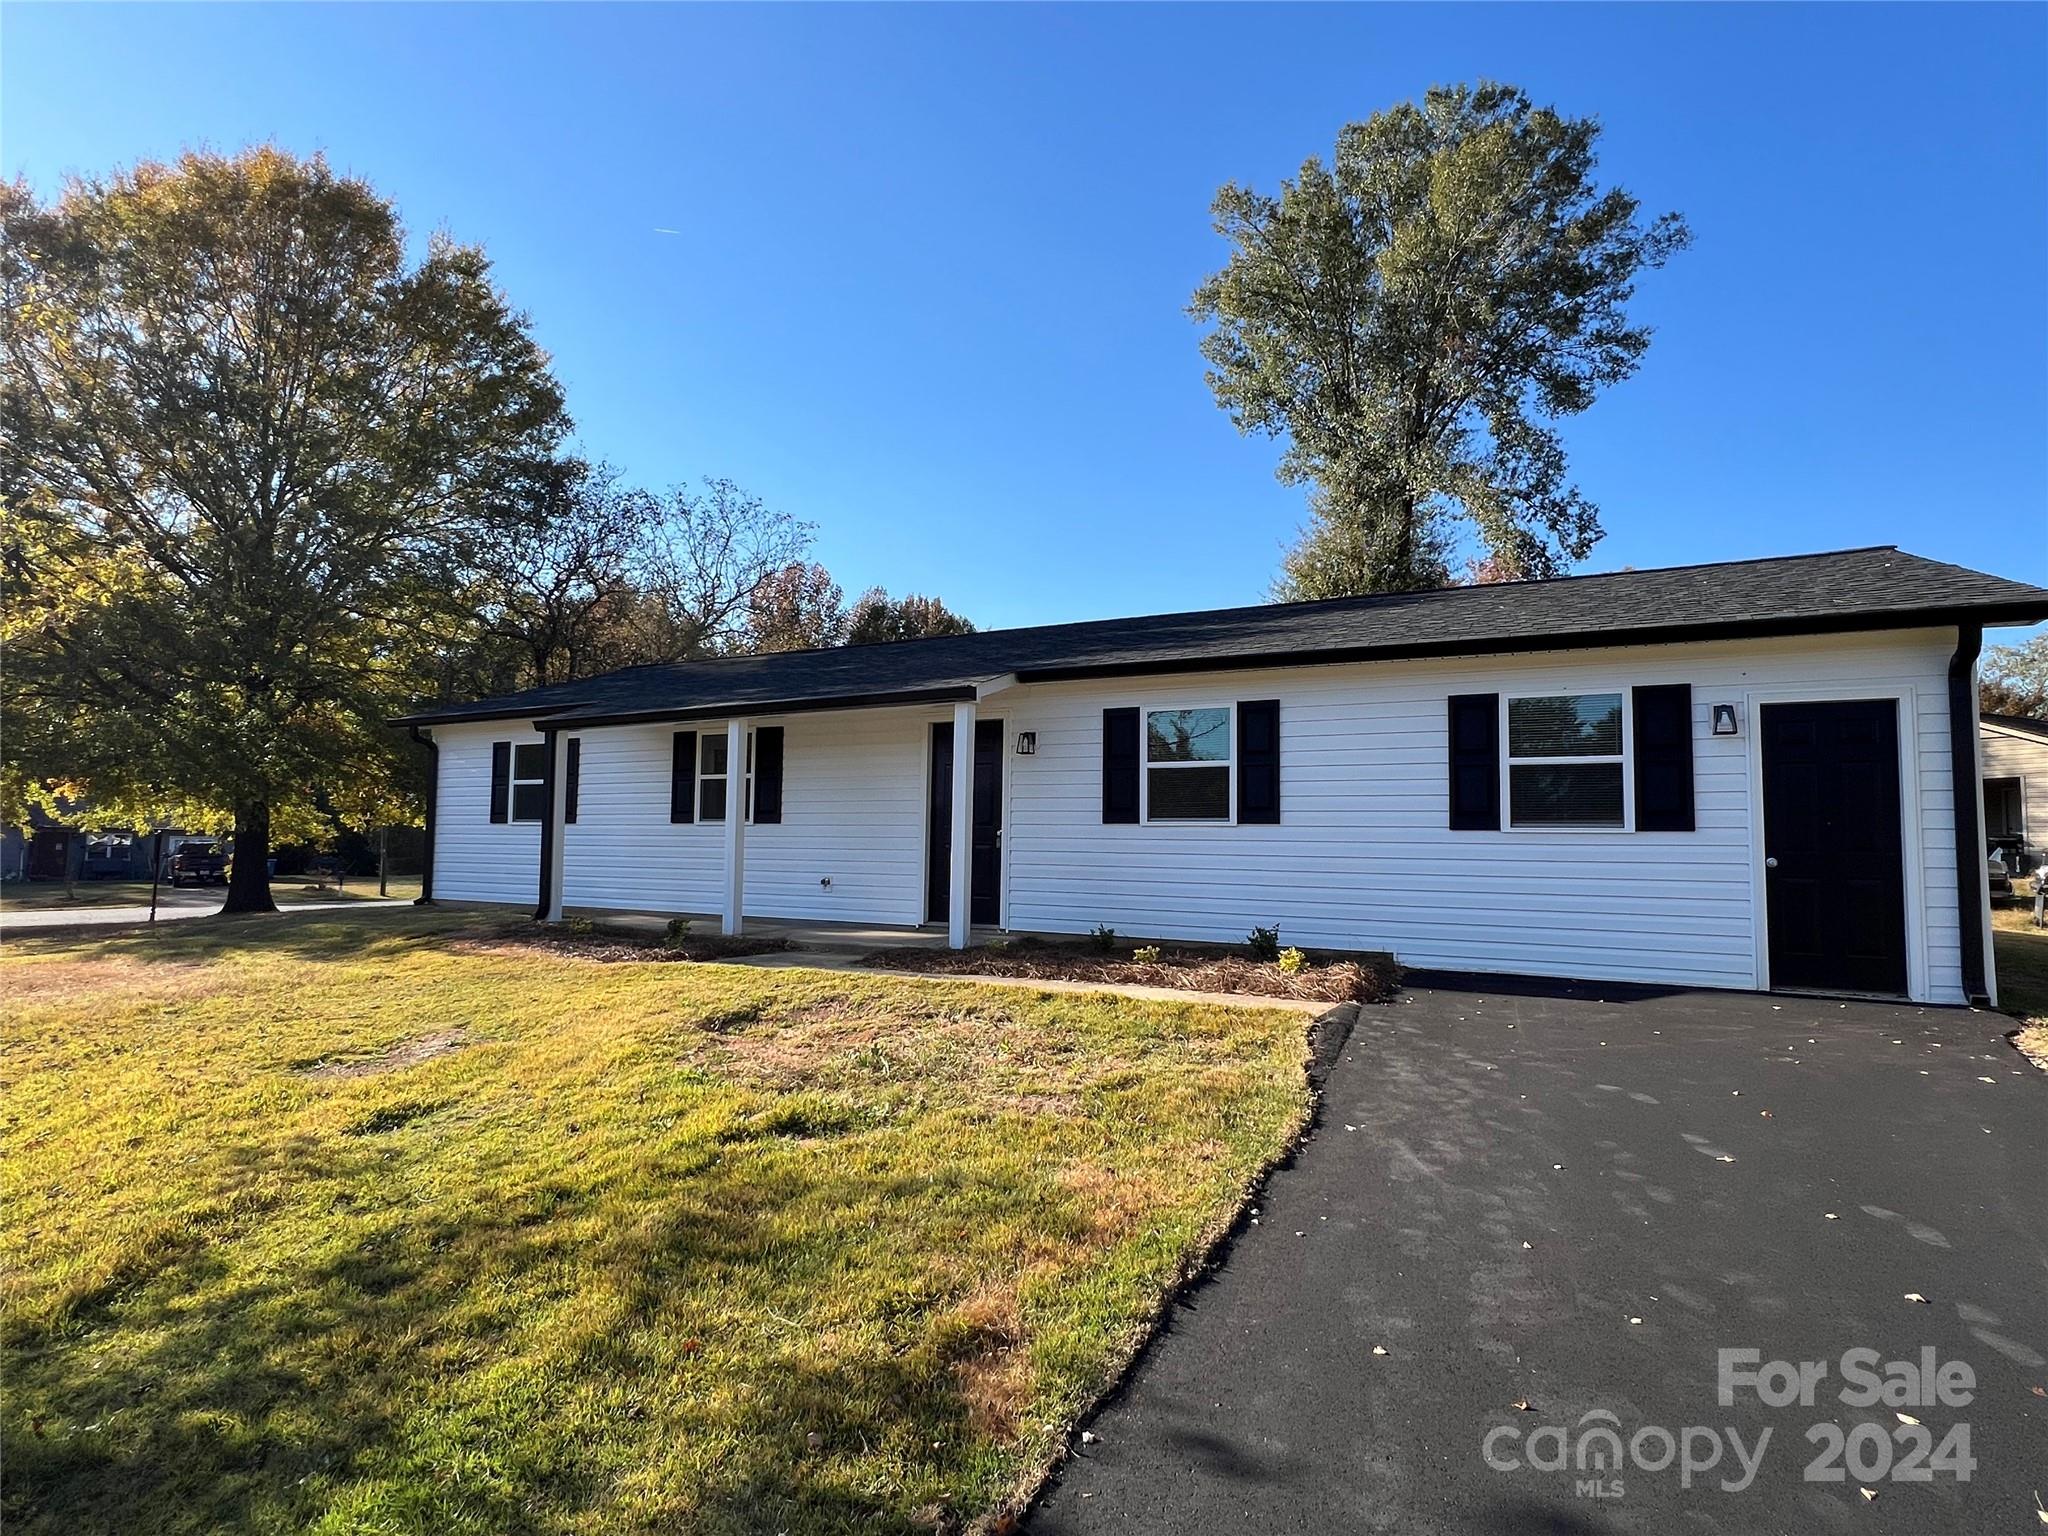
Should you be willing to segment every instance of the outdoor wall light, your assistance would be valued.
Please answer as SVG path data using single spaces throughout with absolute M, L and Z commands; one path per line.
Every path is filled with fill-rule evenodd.
M 1716 703 L 1711 706 L 1712 734 L 1716 736 L 1734 736 L 1739 733 L 1738 714 L 1737 706 L 1733 703 Z
M 1016 751 L 1018 755 L 1035 755 L 1036 747 L 1036 731 L 1021 731 L 1017 734 L 1016 743 Z

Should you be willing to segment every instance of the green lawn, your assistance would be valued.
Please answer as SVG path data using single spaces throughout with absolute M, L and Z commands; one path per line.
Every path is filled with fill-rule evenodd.
M 2037 1060 L 2048 1066 L 2048 930 L 2036 929 L 2032 923 L 2032 904 L 2030 900 L 1993 909 L 1993 941 L 2000 1007 L 2023 1021 L 2021 1045 Z
M 1165 1291 L 1228 1222 L 1249 1180 L 1282 1153 L 1308 1112 L 1301 1015 L 794 970 L 567 958 L 494 943 L 486 918 L 404 909 L 181 923 L 152 935 L 11 942 L 4 958 L 4 1180 L 6 1525 L 32 1531 L 586 1532 L 895 1530 L 953 1524 L 1011 1508 L 1148 1329 Z

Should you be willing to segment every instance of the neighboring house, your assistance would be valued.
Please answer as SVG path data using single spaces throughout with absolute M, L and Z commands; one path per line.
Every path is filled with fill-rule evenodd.
M 0 880 L 148 880 L 151 876 L 152 832 L 120 828 L 85 829 L 72 822 L 53 818 L 38 808 L 30 808 L 27 826 L 0 826 Z M 162 846 L 166 857 L 187 835 L 166 831 Z M 77 807 L 66 807 L 67 814 L 77 814 Z
M 1987 843 L 1991 849 L 2004 855 L 2007 868 L 2014 873 L 2031 873 L 2048 853 L 2048 721 L 1988 713 L 1981 715 L 1980 733 Z
M 416 714 L 401 720 L 435 750 L 427 892 L 441 898 L 705 914 L 736 932 L 745 916 L 944 926 L 958 947 L 976 926 L 1236 942 L 1258 923 L 1303 946 L 1389 950 L 1407 965 L 1739 988 L 1807 987 L 1956 1003 L 1992 990 L 1979 797 L 1952 789 L 1978 781 L 1975 668 L 1982 626 L 2048 620 L 2048 591 L 1885 549 L 1040 627 L 867 646 L 652 666 Z

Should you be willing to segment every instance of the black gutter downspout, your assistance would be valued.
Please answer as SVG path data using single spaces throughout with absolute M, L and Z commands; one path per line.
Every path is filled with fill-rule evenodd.
M 1982 914 L 1986 876 L 1986 852 L 1981 830 L 1982 789 L 1978 781 L 1978 699 L 1974 670 L 1982 647 L 1982 625 L 1966 623 L 1958 625 L 1958 644 L 1949 666 L 1947 679 L 1958 886 L 1958 910 L 1962 987 L 1969 1002 L 1988 1007 L 1989 999 L 1984 952 L 1985 939 Z
M 414 905 L 434 905 L 433 882 L 438 786 L 438 743 L 429 735 L 423 734 L 419 725 L 408 727 L 412 740 L 426 749 L 429 763 L 429 773 L 425 795 L 425 835 L 422 868 L 422 892 Z
M 535 921 L 546 921 L 550 918 L 551 896 L 551 872 L 555 849 L 555 791 L 557 767 L 557 733 L 553 728 L 539 727 L 542 732 L 545 764 L 543 777 L 545 810 L 540 826 L 538 892 L 537 905 L 533 915 Z

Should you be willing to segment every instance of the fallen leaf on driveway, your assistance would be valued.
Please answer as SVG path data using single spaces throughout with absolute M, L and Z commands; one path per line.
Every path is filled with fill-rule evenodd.
M 1837 1213 L 1832 1212 L 1824 1213 L 1824 1219 L 1832 1221 L 1840 1219 Z
M 1925 1296 L 1916 1292 L 1903 1293 L 1903 1299 L 1918 1304 L 1930 1304 Z
M 1518 1398 L 1511 1405 L 1516 1411 L 1533 1411 L 1532 1406 L 1526 1398 Z
M 1989 1076 L 1979 1076 L 1978 1080 L 1982 1082 L 1995 1084 L 1996 1078 Z
M 1903 1412 L 1896 1412 L 1895 1417 L 1903 1424 L 1917 1426 L 1921 1424 L 1920 1420 L 1913 1416 Z
M 1759 1112 L 1762 1118 L 1772 1118 L 1773 1114 L 1770 1110 L 1766 1109 Z
M 1533 1245 L 1526 1241 L 1522 1241 L 1521 1247 L 1525 1250 L 1532 1250 Z
M 1874 1502 L 1878 1498 L 1877 1492 L 1869 1488 L 1865 1487 L 1859 1490 L 1866 1501 Z
M 1385 1357 L 1388 1353 L 1384 1346 L 1376 1345 L 1372 1347 L 1371 1354 L 1377 1357 Z

